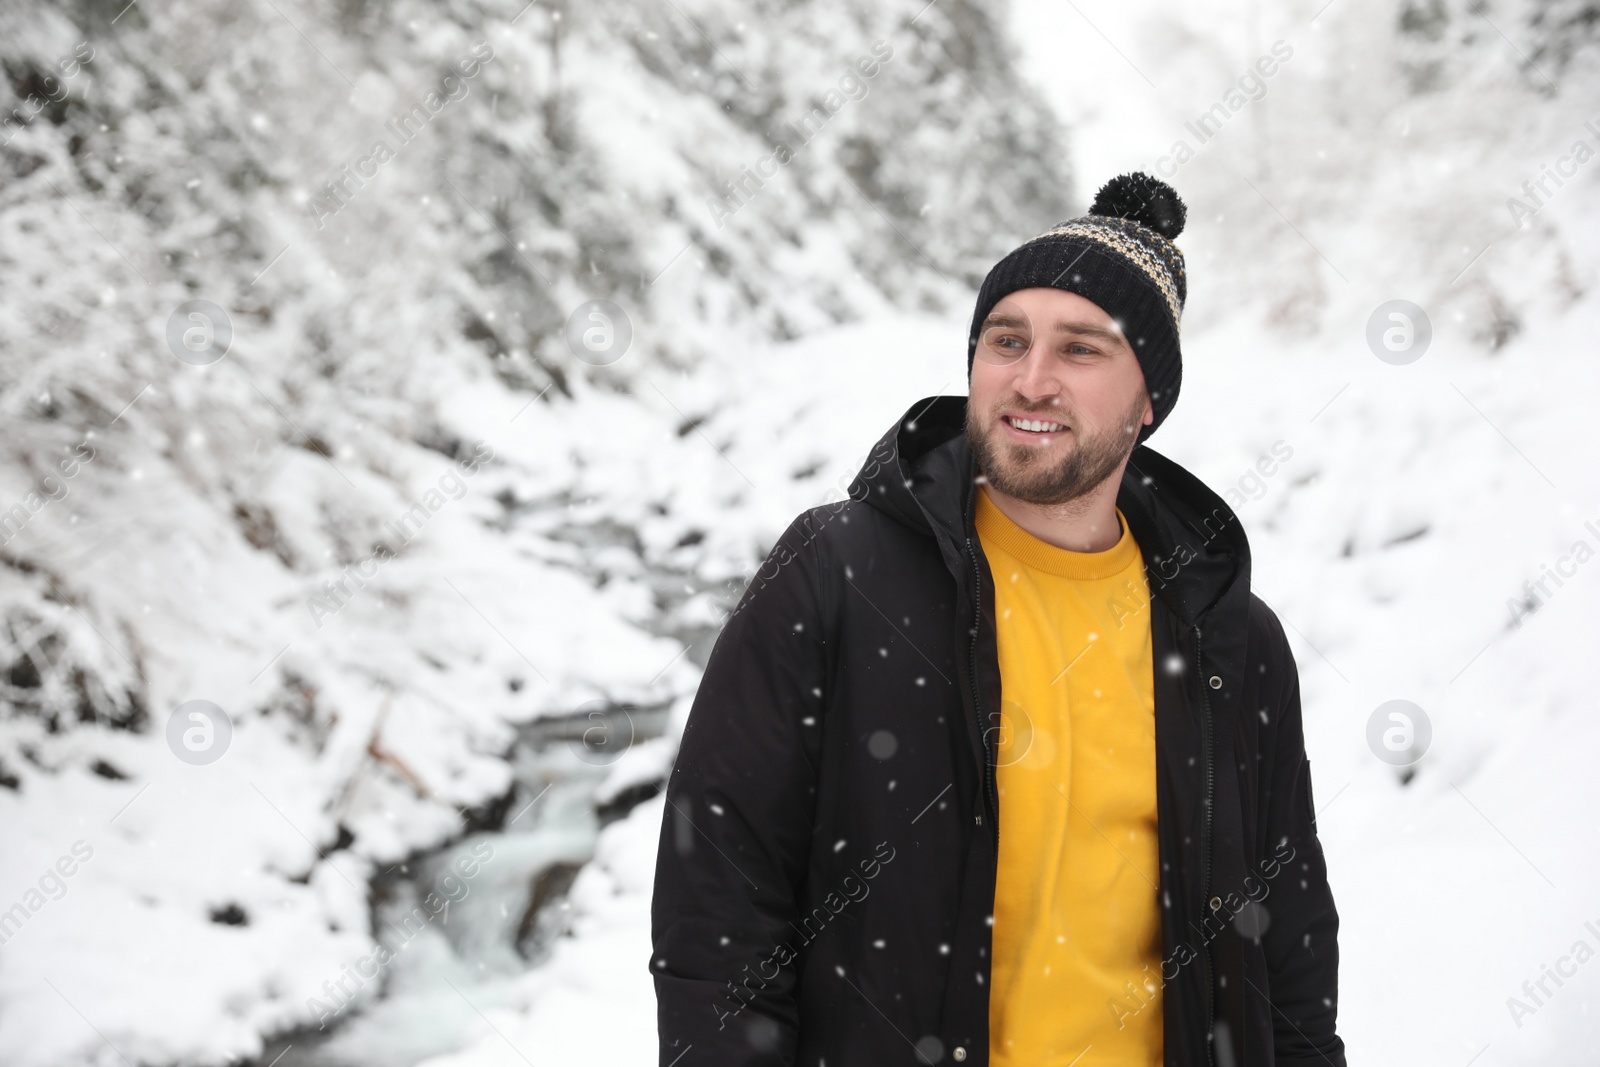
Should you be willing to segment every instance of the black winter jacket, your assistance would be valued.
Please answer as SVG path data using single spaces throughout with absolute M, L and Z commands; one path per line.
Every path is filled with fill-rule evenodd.
M 974 527 L 975 464 L 963 431 L 965 396 L 920 400 L 880 440 L 843 500 L 804 511 L 784 532 L 719 634 L 694 702 L 667 787 L 651 912 L 661 1067 L 880 1067 L 937 1063 L 987 1065 L 991 927 L 999 827 L 993 753 L 1001 706 L 992 578 Z M 1250 591 L 1249 547 L 1239 521 L 1222 499 L 1179 465 L 1141 444 L 1132 452 L 1117 497 L 1143 555 L 1152 595 L 1165 1064 L 1222 1067 L 1311 1064 L 1345 1067 L 1344 1046 L 1336 1032 L 1338 920 L 1316 831 L 1295 661 L 1276 615 Z

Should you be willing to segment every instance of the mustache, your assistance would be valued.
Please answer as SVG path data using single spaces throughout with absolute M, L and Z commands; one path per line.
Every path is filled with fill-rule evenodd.
M 1049 404 L 1042 406 L 1035 406 L 1019 399 L 1014 399 L 1008 402 L 996 405 L 993 410 L 996 415 L 1006 410 L 1015 410 L 1030 414 L 1072 414 L 1071 409 L 1062 404 Z

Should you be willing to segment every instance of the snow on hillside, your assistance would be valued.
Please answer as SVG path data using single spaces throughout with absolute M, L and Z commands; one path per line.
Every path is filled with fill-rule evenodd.
M 0 909 L 22 905 L 0 944 L 0 1059 L 9 1064 L 174 1063 L 506 1065 L 539 1061 L 654 1062 L 647 913 L 661 800 L 642 799 L 665 772 L 719 618 L 793 513 L 841 494 L 870 443 L 917 397 L 963 390 L 965 321 L 982 271 L 1018 241 L 1082 209 L 1103 177 L 1141 167 L 1170 179 L 1190 204 L 1183 399 L 1151 443 L 1236 499 L 1253 547 L 1256 590 L 1284 619 L 1300 667 L 1323 838 L 1344 923 L 1341 1027 L 1355 1063 L 1588 1065 L 1600 1050 L 1600 965 L 1528 993 L 1581 939 L 1600 951 L 1594 753 L 1600 484 L 1582 415 L 1596 403 L 1597 165 L 1571 162 L 1578 139 L 1600 152 L 1594 39 L 1580 2 L 1249 5 L 975 4 L 413 3 L 390 5 L 0 5 L 0 56 L 12 94 L 63 98 L 0 135 L 0 506 L 27 513 L 0 548 Z M 1423 708 L 1433 738 L 1414 767 L 1384 764 L 1368 745 L 1369 719 L 1392 698 Z M 200 698 L 226 710 L 233 736 L 215 764 L 184 763 L 166 736 L 174 709 Z M 1423 308 L 1432 338 L 1415 362 L 1385 362 L 1368 343 L 1369 319 L 1393 299 Z M 632 335 L 626 352 L 575 352 L 568 317 L 594 299 L 613 301 Z M 196 299 L 224 308 L 232 334 L 222 359 L 190 364 L 221 346 L 175 308 Z M 629 730 L 627 751 L 571 743 L 564 720 Z M 833 89 L 837 109 L 806 143 L 785 133 Z M 1523 187 L 1559 165 L 1577 169 L 1534 204 Z
M 724 606 L 793 508 L 840 474 L 773 465 L 741 460 L 762 490 L 730 470 L 703 427 L 720 412 L 754 409 L 726 389 L 772 342 L 953 307 L 1036 218 L 1064 214 L 1071 190 L 1059 126 L 1043 105 L 1020 96 L 992 16 L 973 6 L 919 16 L 922 3 L 785 5 L 477 2 L 116 4 L 0 4 L 5 124 L 0 130 L 0 517 L 0 1059 L 9 1064 L 274 1062 L 408 1062 L 467 1043 L 480 1018 L 449 987 L 509 981 L 563 951 L 565 903 L 609 854 L 601 831 L 651 792 L 673 755 L 670 734 Z M 771 375 L 745 387 L 799 394 Z

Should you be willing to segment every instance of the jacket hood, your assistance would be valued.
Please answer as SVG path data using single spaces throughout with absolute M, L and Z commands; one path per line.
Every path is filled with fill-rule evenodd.
M 1152 591 L 1162 596 L 1183 623 L 1193 625 L 1237 581 L 1249 582 L 1250 549 L 1240 521 L 1222 498 L 1182 466 L 1145 445 L 1137 445 L 1125 467 L 1117 501 L 1143 554 Z M 925 398 L 916 402 L 883 434 L 849 488 L 849 495 L 874 507 L 911 528 L 936 538 L 956 574 L 967 539 L 976 538 L 974 519 L 976 462 L 965 434 L 967 396 L 950 395 Z

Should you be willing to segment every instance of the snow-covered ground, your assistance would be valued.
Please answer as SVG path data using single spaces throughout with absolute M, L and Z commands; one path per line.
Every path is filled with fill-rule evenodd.
M 976 274 L 1018 241 L 1082 208 L 1104 177 L 1138 167 L 1170 179 L 1190 204 L 1184 393 L 1151 444 L 1235 499 L 1253 545 L 1255 588 L 1286 623 L 1300 668 L 1323 840 L 1343 921 L 1341 1027 L 1355 1063 L 1490 1067 L 1600 1062 L 1600 775 L 1599 668 L 1600 479 L 1588 416 L 1600 400 L 1600 185 L 1597 47 L 1573 3 L 1165 5 L 1020 0 L 994 38 L 986 14 L 919 2 L 793 12 L 684 1 L 677 5 L 405 4 L 378 15 L 252 3 L 132 8 L 0 7 L 0 46 L 20 100 L 24 65 L 58 71 L 72 106 L 10 130 L 0 177 L 0 511 L 47 490 L 0 551 L 0 917 L 0 1062 L 28 1067 L 115 1063 L 450 1066 L 655 1062 L 647 914 L 661 799 L 597 810 L 664 775 L 719 615 L 794 512 L 840 495 L 872 441 L 917 397 L 963 390 L 965 332 Z M 772 179 L 718 227 L 705 199 L 771 151 L 758 116 L 795 117 L 881 39 L 893 56 Z M 314 198 L 482 40 L 494 50 L 425 131 L 330 215 Z M 207 367 L 177 362 L 165 342 L 169 315 L 186 299 L 212 299 L 232 316 L 232 350 Z M 564 339 L 568 312 L 596 296 L 625 305 L 634 345 L 604 367 L 575 360 Z M 1369 745 L 1369 720 L 1389 700 L 1413 701 L 1432 728 L 1427 753 L 1409 769 L 1382 762 Z M 225 708 L 233 729 L 222 759 L 196 765 L 168 743 L 169 716 L 197 698 Z M 1423 309 L 1432 339 L 1414 362 L 1381 359 L 1367 340 L 1374 311 L 1398 299 Z M 533 737 L 540 723 L 599 707 L 638 743 L 594 747 Z M 1055 148 L 1045 106 L 1068 123 L 1067 153 Z M 74 474 L 44 479 L 83 440 Z M 1212 136 L 1189 127 L 1216 105 Z

